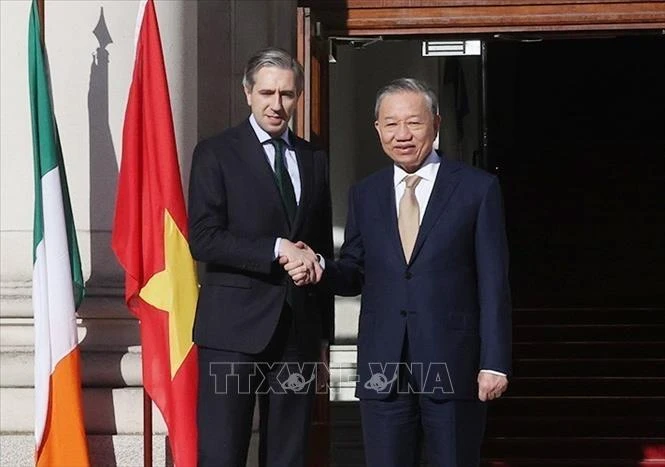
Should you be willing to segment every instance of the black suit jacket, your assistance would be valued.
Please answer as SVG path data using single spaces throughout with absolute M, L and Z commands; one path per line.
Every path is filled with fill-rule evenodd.
M 268 345 L 277 325 L 285 300 L 287 287 L 293 287 L 293 309 L 298 343 L 305 349 L 315 350 L 318 346 L 321 335 L 328 338 L 332 321 L 332 297 L 316 287 L 295 288 L 282 267 L 273 260 L 274 246 L 277 237 L 303 241 L 322 254 L 332 254 L 331 206 L 326 152 L 315 149 L 306 141 L 292 135 L 301 179 L 301 197 L 293 227 L 289 225 L 272 170 L 268 162 L 263 148 L 248 121 L 198 144 L 194 152 L 189 189 L 189 242 L 193 257 L 205 264 L 205 274 L 202 278 L 192 338 L 196 344 L 212 348 L 257 354 Z

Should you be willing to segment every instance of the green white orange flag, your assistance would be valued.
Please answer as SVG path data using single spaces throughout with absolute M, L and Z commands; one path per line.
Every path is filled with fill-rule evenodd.
M 29 24 L 29 74 L 33 140 L 35 196 L 33 246 L 33 305 L 35 336 L 35 416 L 36 462 L 38 466 L 89 466 L 87 443 L 83 420 L 79 353 L 75 312 L 82 299 L 84 291 L 80 259 L 62 155 L 53 108 L 47 64 L 40 36 L 40 26 L 36 1 L 33 1 Z
M 142 0 L 138 14 L 135 65 L 124 122 L 122 154 L 111 246 L 125 272 L 125 296 L 128 306 L 140 321 L 142 349 L 144 387 L 161 412 L 167 425 L 172 453 L 177 467 L 194 467 L 196 463 L 197 432 L 196 427 L 196 409 L 198 374 L 196 347 L 192 344 L 192 332 L 198 289 L 195 265 L 189 250 L 187 223 L 166 74 L 155 8 L 152 0 Z

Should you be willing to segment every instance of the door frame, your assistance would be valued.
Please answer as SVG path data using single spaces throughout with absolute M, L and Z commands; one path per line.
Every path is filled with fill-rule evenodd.
M 328 35 L 383 35 L 462 34 L 535 32 L 642 30 L 661 30 L 665 28 L 665 2 L 656 0 L 639 1 L 631 0 L 530 0 L 360 0 L 298 0 L 298 7 L 309 7 Z

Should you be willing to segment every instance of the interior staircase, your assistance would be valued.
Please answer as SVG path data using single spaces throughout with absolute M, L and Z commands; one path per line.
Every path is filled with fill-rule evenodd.
M 523 308 L 514 310 L 514 372 L 508 392 L 500 399 L 490 404 L 485 440 L 482 450 L 482 467 L 665 467 L 665 308 Z M 353 384 L 333 381 L 331 412 L 331 466 L 352 467 L 365 465 L 357 401 L 349 400 Z M 339 363 L 344 361 L 352 372 L 352 346 L 347 346 L 346 357 L 340 345 L 332 358 Z

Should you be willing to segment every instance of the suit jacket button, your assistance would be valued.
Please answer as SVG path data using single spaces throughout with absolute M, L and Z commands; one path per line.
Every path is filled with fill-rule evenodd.
M 408 270 L 405 274 L 405 278 L 408 280 L 410 280 L 412 277 L 413 276 L 411 272 L 409 271 Z
M 407 312 L 406 310 L 402 310 L 401 309 L 400 314 L 402 317 L 406 317 L 407 316 Z

